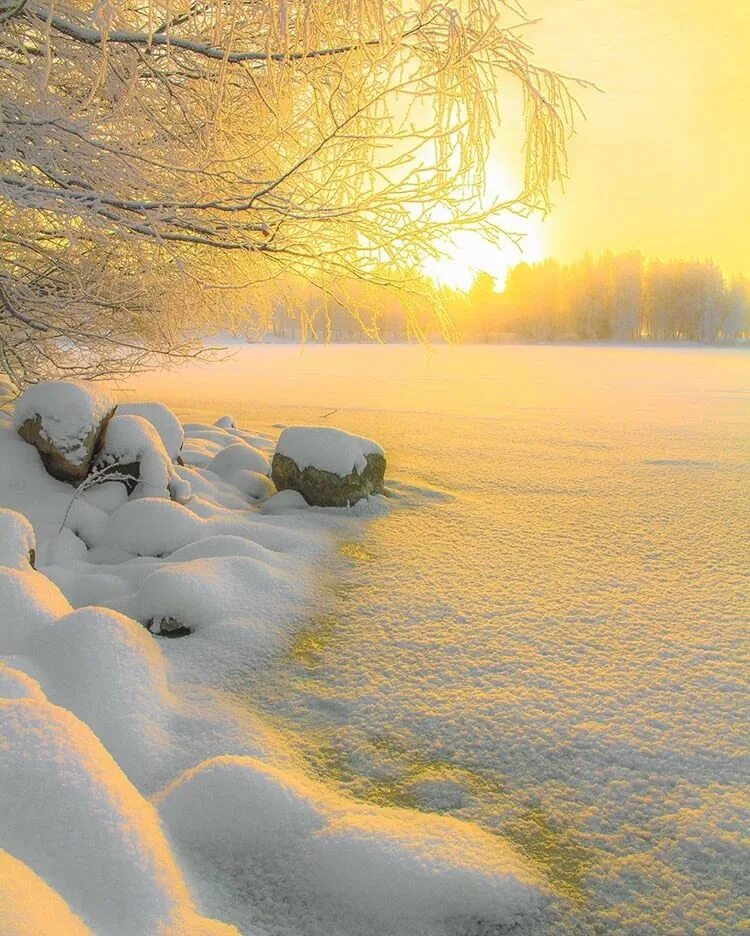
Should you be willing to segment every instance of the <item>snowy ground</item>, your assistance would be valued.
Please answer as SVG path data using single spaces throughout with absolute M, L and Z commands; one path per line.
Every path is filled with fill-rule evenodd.
M 36 450 L 16 435 L 7 412 L 0 415 L 0 926 L 3 936 L 79 933 L 144 935 L 239 932 L 256 934 L 473 934 L 544 931 L 549 881 L 509 843 L 458 819 L 357 801 L 311 777 L 283 738 L 259 718 L 252 703 L 257 688 L 311 618 L 335 542 L 357 536 L 365 524 L 387 511 L 382 497 L 363 502 L 349 512 L 306 509 L 289 491 L 266 500 L 272 436 L 235 429 L 230 419 L 184 425 L 183 467 L 161 471 L 157 457 L 129 500 L 117 481 L 98 486 L 72 500 L 73 488 L 47 477 Z M 151 412 L 162 442 L 129 413 L 113 417 L 109 445 L 126 462 L 133 446 L 174 455 L 183 430 L 165 412 Z M 149 633 L 142 624 L 172 618 L 193 629 L 189 636 L 170 640 Z M 164 497 L 168 484 L 185 503 Z M 155 481 L 161 497 L 149 496 L 149 483 Z M 29 564 L 30 548 L 36 549 L 36 569 Z
M 554 895 L 541 932 L 595 934 L 735 934 L 745 931 L 750 914 L 748 713 L 750 502 L 750 359 L 747 350 L 525 347 L 439 349 L 432 356 L 414 348 L 253 348 L 219 368 L 193 371 L 189 386 L 201 387 L 187 400 L 182 377 L 148 377 L 136 385 L 195 419 L 227 408 L 252 426 L 325 420 L 376 439 L 386 447 L 394 497 L 385 515 L 335 533 L 340 545 L 332 597 L 284 656 L 255 682 L 251 701 L 293 734 L 315 776 L 371 803 L 402 804 L 471 820 L 511 841 L 543 873 Z

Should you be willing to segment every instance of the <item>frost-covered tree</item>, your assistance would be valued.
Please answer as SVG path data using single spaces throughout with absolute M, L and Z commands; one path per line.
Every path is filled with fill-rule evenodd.
M 52 373 L 111 374 L 154 363 L 154 354 L 190 354 L 197 335 L 260 298 L 265 284 L 291 275 L 332 290 L 341 277 L 404 284 L 405 271 L 415 270 L 449 232 L 468 225 L 496 231 L 500 208 L 524 213 L 546 205 L 548 186 L 564 173 L 564 145 L 574 106 L 565 80 L 534 63 L 522 36 L 527 22 L 514 4 L 490 0 L 103 0 L 0 0 L 0 365 L 19 386 Z M 499 122 L 499 103 L 515 87 L 524 99 L 525 177 L 517 192 L 489 210 L 480 202 L 488 144 Z

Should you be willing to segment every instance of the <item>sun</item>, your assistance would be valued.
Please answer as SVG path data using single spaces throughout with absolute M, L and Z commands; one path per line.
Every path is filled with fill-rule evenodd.
M 534 263 L 543 260 L 548 255 L 543 221 L 539 218 L 526 219 L 514 219 L 515 227 L 522 232 L 523 238 L 518 248 L 509 242 L 493 243 L 476 233 L 468 231 L 457 232 L 451 239 L 439 242 L 436 247 L 445 255 L 439 259 L 430 258 L 423 263 L 422 271 L 440 286 L 445 286 L 462 291 L 468 291 L 477 273 L 488 272 L 495 280 L 497 290 L 502 290 L 509 270 L 521 262 Z

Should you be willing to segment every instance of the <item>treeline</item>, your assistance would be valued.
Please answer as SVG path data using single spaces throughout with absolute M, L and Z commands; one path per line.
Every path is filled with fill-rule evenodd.
M 727 280 L 715 263 L 686 261 L 647 261 L 638 253 L 615 255 L 608 253 L 596 259 L 588 255 L 579 262 L 565 265 L 553 259 L 534 264 L 521 263 L 509 271 L 504 290 L 497 292 L 493 276 L 480 272 L 467 293 L 443 287 L 436 292 L 428 280 L 411 280 L 401 289 L 354 281 L 338 283 L 327 292 L 288 280 L 258 321 L 252 338 L 272 335 L 280 339 L 342 342 L 432 340 L 449 338 L 467 342 L 496 342 L 516 339 L 538 341 L 616 341 L 620 342 L 685 341 L 726 345 L 750 340 L 750 279 Z
M 587 256 L 578 263 L 567 265 L 551 260 L 531 265 L 523 263 L 510 270 L 503 293 L 496 293 L 490 275 L 477 275 L 463 311 L 455 304 L 458 330 L 463 340 L 494 341 L 510 336 L 541 340 L 686 341 L 709 343 L 733 343 L 750 338 L 750 282 L 746 278 L 727 282 L 718 266 L 710 262 L 674 261 L 646 261 L 639 253 L 619 255 L 606 254 L 597 259 Z

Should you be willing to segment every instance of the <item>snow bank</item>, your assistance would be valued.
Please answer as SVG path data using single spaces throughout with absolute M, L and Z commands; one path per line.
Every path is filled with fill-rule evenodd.
M 96 465 L 100 468 L 118 464 L 125 466 L 138 463 L 139 467 L 138 481 L 135 491 L 136 496 L 163 497 L 173 496 L 178 502 L 190 498 L 190 485 L 177 475 L 169 455 L 158 432 L 149 420 L 140 415 L 121 415 L 115 414 L 107 425 Z
M 4 742 L 0 749 L 0 844 L 46 882 L 81 920 L 95 932 L 139 936 L 148 933 L 192 934 L 231 933 L 232 929 L 197 916 L 184 881 L 163 834 L 153 807 L 136 791 L 90 729 L 69 712 L 44 700 L 25 698 L 0 701 L 0 720 Z
M 87 444 L 90 434 L 98 429 L 102 421 L 115 407 L 115 399 L 106 389 L 89 382 L 69 380 L 46 382 L 32 386 L 25 390 L 16 402 L 13 420 L 13 426 L 16 431 L 28 420 L 39 415 L 41 422 L 41 435 L 52 443 L 71 463 L 82 464 L 90 455 L 90 449 Z
M 348 475 L 355 469 L 361 473 L 367 466 L 367 456 L 373 454 L 384 456 L 384 450 L 375 442 L 369 439 L 350 434 L 340 429 L 325 427 L 290 427 L 283 430 L 279 438 L 276 448 L 277 453 L 292 459 L 300 469 L 312 467 L 342 476 Z
M 170 833 L 186 855 L 199 850 L 206 860 L 244 877 L 248 885 L 265 877 L 263 868 L 289 868 L 284 884 L 289 899 L 326 901 L 334 917 L 372 920 L 372 932 L 425 932 L 424 925 L 464 921 L 464 932 L 480 925 L 510 928 L 538 910 L 543 902 L 540 880 L 523 860 L 494 837 L 454 819 L 359 804 L 343 798 L 295 771 L 280 771 L 252 758 L 223 757 L 210 760 L 187 772 L 156 798 Z
M 171 712 L 172 700 L 168 690 L 164 661 L 154 641 L 143 627 L 131 619 L 106 608 L 86 607 L 61 617 L 53 626 L 36 632 L 23 648 L 24 654 L 34 661 L 34 673 L 50 701 L 69 710 L 90 727 L 130 778 L 142 780 L 151 760 L 165 756 L 169 746 L 169 739 L 163 728 L 164 717 Z
M 145 402 L 141 403 L 118 404 L 116 415 L 134 415 L 144 418 L 155 428 L 170 459 L 173 460 L 177 457 L 184 442 L 184 430 L 179 420 L 169 408 L 159 402 Z

